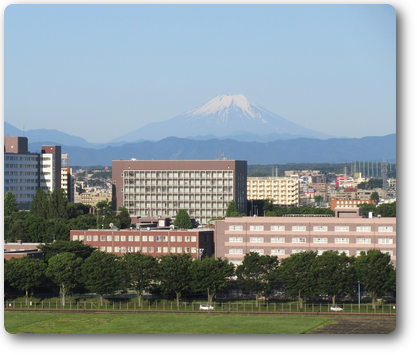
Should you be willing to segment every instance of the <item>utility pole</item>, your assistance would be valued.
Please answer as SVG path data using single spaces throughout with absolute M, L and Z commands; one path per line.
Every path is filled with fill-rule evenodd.
M 384 159 L 384 161 L 382 164 L 381 162 L 382 180 L 383 180 L 382 183 L 383 197 L 386 198 L 387 196 L 387 164 Z

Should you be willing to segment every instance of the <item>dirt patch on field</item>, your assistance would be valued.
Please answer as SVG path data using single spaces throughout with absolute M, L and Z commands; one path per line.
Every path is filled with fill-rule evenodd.
M 396 327 L 396 316 L 381 316 L 377 317 L 373 316 L 331 316 L 330 318 L 334 322 L 313 330 L 307 334 L 388 334 L 394 331 Z

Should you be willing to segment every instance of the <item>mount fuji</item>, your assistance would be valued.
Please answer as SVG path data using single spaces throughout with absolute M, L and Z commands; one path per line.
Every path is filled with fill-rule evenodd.
M 159 140 L 168 137 L 207 139 L 218 138 L 228 138 L 243 141 L 255 141 L 262 142 L 280 139 L 307 138 L 325 139 L 335 137 L 302 127 L 261 107 L 244 96 L 245 95 L 220 95 L 199 107 L 192 109 L 166 121 L 153 122 L 113 140 L 114 142 L 119 141 L 134 142 L 141 139 L 152 140 Z

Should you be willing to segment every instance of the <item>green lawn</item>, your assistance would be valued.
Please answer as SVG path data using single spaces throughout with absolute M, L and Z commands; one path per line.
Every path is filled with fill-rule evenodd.
M 199 314 L 191 313 L 187 314 L 169 313 L 114 313 L 40 312 L 21 312 L 4 310 L 4 326 L 6 331 L 12 334 L 302 334 L 330 322 L 329 318 L 322 316 L 282 315 L 223 314 Z

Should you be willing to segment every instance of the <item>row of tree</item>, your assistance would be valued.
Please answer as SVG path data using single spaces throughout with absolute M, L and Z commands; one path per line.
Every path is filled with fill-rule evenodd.
M 210 305 L 215 294 L 227 290 L 233 281 L 246 292 L 256 294 L 256 304 L 260 297 L 268 297 L 275 286 L 282 282 L 287 298 L 299 298 L 301 309 L 303 306 L 303 298 L 325 294 L 331 297 L 335 305 L 336 296 L 354 295 L 358 281 L 371 296 L 375 307 L 375 299 L 388 291 L 395 291 L 396 283 L 396 271 L 391 263 L 389 255 L 378 250 L 371 250 L 356 257 L 349 257 L 334 251 L 327 251 L 320 255 L 313 251 L 294 254 L 279 261 L 276 256 L 263 255 L 253 252 L 245 255 L 242 264 L 236 267 L 226 259 L 208 257 L 201 260 L 195 260 L 188 254 L 169 254 L 157 258 L 139 252 L 125 254 L 122 258 L 110 253 L 95 251 L 93 247 L 77 241 L 60 241 L 55 243 L 40 245 L 40 249 L 45 252 L 45 261 L 28 258 L 12 259 L 5 263 L 4 271 L 5 279 L 12 286 L 28 295 L 30 291 L 43 285 L 54 284 L 64 295 L 87 290 L 100 295 L 102 303 L 104 295 L 112 295 L 118 291 L 130 289 L 137 292 L 140 304 L 145 291 L 155 294 L 175 296 L 178 303 L 183 293 L 206 293 Z
M 120 228 L 128 228 L 131 224 L 131 220 L 127 210 L 124 206 L 119 208 L 119 214 L 112 210 L 111 202 L 103 201 L 98 203 L 94 208 L 89 205 L 85 205 L 81 203 L 70 203 L 63 189 L 57 189 L 52 192 L 45 193 L 42 189 L 38 189 L 34 197 L 29 211 L 18 211 L 18 207 L 15 194 L 8 191 L 4 197 L 4 238 L 9 242 L 16 242 L 18 239 L 24 242 L 41 243 L 47 243 L 56 240 L 69 240 L 70 234 L 70 230 L 78 230 L 98 228 L 109 228 L 110 222 Z

